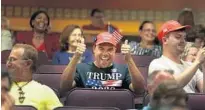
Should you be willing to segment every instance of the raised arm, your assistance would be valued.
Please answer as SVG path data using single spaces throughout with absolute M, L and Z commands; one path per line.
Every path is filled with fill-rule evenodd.
M 63 72 L 61 76 L 60 87 L 60 92 L 63 93 L 67 92 L 68 91 L 76 85 L 74 79 L 76 71 L 76 67 L 83 53 L 85 52 L 86 46 L 84 43 L 84 38 L 83 40 L 82 38 L 81 43 L 78 44 L 76 51 L 69 63 Z
M 183 87 L 188 84 L 188 83 L 192 78 L 195 74 L 196 72 L 199 68 L 200 64 L 202 64 L 205 60 L 205 48 L 201 48 L 203 49 L 199 49 L 201 50 L 199 51 L 195 60 L 191 66 L 185 70 L 184 71 L 184 72 L 179 75 L 175 76 L 175 78 L 179 84 Z
M 142 75 L 137 66 L 136 66 L 134 61 L 130 53 L 130 45 L 128 45 L 128 39 L 127 41 L 126 39 L 124 44 L 122 44 L 121 50 L 122 54 L 125 54 L 125 60 L 128 66 L 129 73 L 131 77 L 131 82 L 130 86 L 129 86 L 131 90 L 132 90 L 136 93 L 142 93 L 144 90 L 145 81 Z

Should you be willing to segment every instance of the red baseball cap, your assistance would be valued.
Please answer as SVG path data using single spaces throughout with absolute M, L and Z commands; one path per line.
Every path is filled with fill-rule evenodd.
M 94 44 L 98 45 L 104 43 L 109 43 L 115 46 L 117 45 L 117 43 L 113 36 L 113 35 L 108 32 L 105 32 L 98 34 L 96 39 L 96 43 Z
M 182 26 L 179 22 L 172 20 L 165 22 L 161 27 L 158 34 L 158 38 L 160 42 L 162 42 L 162 38 L 167 34 L 170 32 L 176 31 L 182 29 L 190 28 L 192 27 L 188 25 Z

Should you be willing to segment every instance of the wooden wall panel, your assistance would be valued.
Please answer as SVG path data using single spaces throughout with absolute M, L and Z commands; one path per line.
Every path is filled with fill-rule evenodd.
M 2 0 L 2 4 L 7 5 L 29 6 L 51 7 L 54 8 L 83 8 L 90 9 L 94 8 L 111 9 L 133 9 L 152 10 L 179 10 L 185 7 L 189 7 L 194 9 L 197 10 L 201 10 L 205 9 L 204 3 L 205 5 L 205 0 Z

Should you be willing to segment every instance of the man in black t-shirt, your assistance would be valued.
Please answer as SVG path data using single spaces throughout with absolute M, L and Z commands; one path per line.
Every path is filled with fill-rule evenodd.
M 145 83 L 144 79 L 139 70 L 136 66 L 134 62 L 130 53 L 130 47 L 127 40 L 126 39 L 124 43 L 121 48 L 121 51 L 125 56 L 126 65 L 121 65 L 113 63 L 114 57 L 115 57 L 116 49 L 117 42 L 115 37 L 111 34 L 107 32 L 103 32 L 96 37 L 96 40 L 94 46 L 93 45 L 94 62 L 90 63 L 82 63 L 78 64 L 78 62 L 86 48 L 86 47 L 84 43 L 84 39 L 81 39 L 80 42 L 77 47 L 76 52 L 68 65 L 65 69 L 61 77 L 61 83 L 60 85 L 61 89 L 61 93 L 67 92 L 69 90 L 74 87 L 92 88 L 95 89 L 115 89 L 117 88 L 130 89 L 136 93 L 141 93 L 144 89 L 144 83 Z

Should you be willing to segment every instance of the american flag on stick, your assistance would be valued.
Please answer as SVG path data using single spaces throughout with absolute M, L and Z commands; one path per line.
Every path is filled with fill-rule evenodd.
M 110 26 L 110 21 L 108 24 L 108 32 L 112 34 L 115 39 L 116 43 L 119 43 L 120 41 L 123 37 L 120 32 L 111 25 Z

